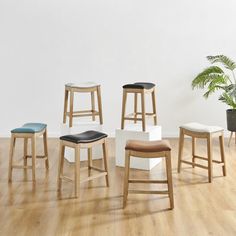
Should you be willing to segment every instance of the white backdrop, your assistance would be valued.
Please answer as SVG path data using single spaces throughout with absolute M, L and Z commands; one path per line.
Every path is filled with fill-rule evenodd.
M 163 136 L 178 136 L 178 125 L 190 121 L 196 121 L 226 127 L 225 114 L 226 106 L 217 101 L 217 95 L 206 101 L 202 96 L 202 91 L 191 91 L 191 82 L 195 75 L 208 65 L 205 59 L 207 55 L 220 53 L 228 55 L 236 60 L 236 31 L 234 25 L 236 21 L 236 2 L 232 0 L 203 0 L 197 1 L 181 0 L 177 1 L 139 0 L 72 0 L 68 1 L 56 0 L 0 0 L 0 107 L 1 111 L 0 136 L 8 136 L 11 129 L 25 122 L 34 121 L 47 122 L 50 136 L 59 136 L 59 125 L 62 120 L 64 85 L 67 82 L 95 81 L 101 83 L 105 126 L 105 131 L 112 133 L 120 124 L 122 85 L 129 82 L 142 81 L 148 81 L 156 83 L 158 88 L 157 99 L 159 123 L 163 128 Z

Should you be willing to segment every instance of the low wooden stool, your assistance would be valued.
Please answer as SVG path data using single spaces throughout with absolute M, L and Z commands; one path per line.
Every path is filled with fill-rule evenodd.
M 164 140 L 160 141 L 148 141 L 128 140 L 125 149 L 125 169 L 124 188 L 123 207 L 125 208 L 127 200 L 128 192 L 132 193 L 149 194 L 168 194 L 170 201 L 170 208 L 172 209 L 174 208 L 173 187 L 172 183 L 171 160 L 171 148 L 169 142 Z M 129 179 L 130 160 L 131 156 L 135 157 L 146 158 L 159 158 L 164 157 L 166 161 L 166 166 L 167 180 L 159 180 Z M 156 191 L 134 190 L 129 190 L 129 183 L 140 183 L 163 184 L 168 184 L 168 190 L 162 191 Z
M 215 126 L 208 126 L 197 123 L 187 123 L 189 124 L 182 125 L 180 128 L 179 148 L 178 165 L 178 172 L 180 173 L 181 168 L 181 164 L 183 163 L 191 165 L 194 167 L 196 166 L 208 170 L 208 176 L 209 182 L 212 182 L 212 163 L 216 163 L 222 165 L 222 167 L 223 175 L 226 176 L 225 156 L 224 147 L 224 132 L 223 128 Z M 185 135 L 192 137 L 192 162 L 183 159 L 184 138 Z M 196 138 L 205 139 L 207 140 L 207 158 L 196 155 L 195 150 L 196 142 Z M 219 138 L 220 145 L 221 161 L 216 160 L 212 160 L 212 137 L 214 136 L 218 136 Z M 208 165 L 206 166 L 199 164 L 195 163 L 195 159 L 197 159 L 204 160 L 208 162 Z
M 46 124 L 38 123 L 27 123 L 22 126 L 22 127 L 14 129 L 11 132 L 11 141 L 10 145 L 9 162 L 8 181 L 11 182 L 12 180 L 12 172 L 13 168 L 22 169 L 32 169 L 32 180 L 35 181 L 35 162 L 36 158 L 44 159 L 45 163 L 46 169 L 49 169 L 48 153 L 47 136 L 47 126 Z M 24 165 L 22 166 L 13 164 L 13 159 L 16 140 L 18 138 L 23 138 L 24 140 L 24 155 L 23 157 L 24 161 Z M 42 136 L 43 134 L 44 151 L 44 155 L 40 156 L 36 155 L 36 138 Z M 28 139 L 31 139 L 31 143 L 32 155 L 28 155 L 27 153 Z M 32 158 L 32 165 L 30 166 L 27 165 L 27 158 Z
M 125 120 L 131 120 L 135 122 L 133 123 L 137 123 L 137 121 L 142 121 L 142 130 L 146 132 L 146 116 L 152 116 L 154 120 L 154 125 L 157 125 L 157 118 L 156 105 L 155 84 L 151 83 L 138 82 L 140 83 L 128 84 L 124 85 L 123 88 L 123 95 L 122 110 L 121 125 L 121 129 L 124 129 L 124 126 Z M 134 95 L 134 113 L 130 114 L 126 116 L 125 113 L 126 108 L 127 94 L 129 93 L 133 93 Z M 146 113 L 145 104 L 145 94 L 151 94 L 152 96 L 152 102 L 153 112 L 151 113 Z M 138 101 L 138 94 L 141 94 L 141 112 L 138 112 L 138 107 L 137 109 Z M 137 117 L 141 115 L 141 119 Z
M 81 183 L 105 176 L 107 188 L 109 185 L 108 173 L 107 156 L 107 148 L 106 141 L 107 135 L 103 133 L 91 130 L 92 131 L 87 131 L 79 134 L 71 135 L 67 135 L 60 137 L 60 152 L 59 157 L 58 178 L 57 182 L 59 192 L 61 190 L 61 186 L 62 180 L 73 181 L 72 179 L 64 175 L 63 174 L 64 159 L 65 147 L 70 147 L 75 149 L 75 163 L 74 182 L 74 186 L 75 196 L 78 197 L 79 195 L 80 183 Z M 85 179 L 80 181 L 80 149 L 87 148 L 88 150 L 88 161 L 89 177 L 85 178 Z M 92 165 L 92 147 L 93 147 L 102 143 L 103 151 L 104 169 L 99 168 Z M 95 170 L 101 173 L 94 175 L 90 176 L 90 170 Z
M 95 116 L 99 116 L 100 125 L 101 124 L 103 124 L 102 107 L 101 96 L 100 85 L 90 82 L 86 83 L 85 83 L 78 85 L 74 85 L 76 84 L 69 83 L 65 85 L 64 109 L 63 118 L 63 123 L 66 123 L 66 118 L 68 115 L 69 119 L 69 127 L 73 127 L 73 117 L 81 117 L 92 116 L 92 120 L 95 121 Z M 74 93 L 91 93 L 91 109 L 89 110 L 74 111 Z M 96 110 L 95 109 L 95 91 L 97 94 L 98 111 Z M 68 112 L 68 101 L 70 95 L 70 99 L 69 110 Z

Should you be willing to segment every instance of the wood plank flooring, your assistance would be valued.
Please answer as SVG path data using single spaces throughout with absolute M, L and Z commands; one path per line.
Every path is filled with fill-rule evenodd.
M 65 235 L 86 235 L 90 236 L 123 235 L 159 235 L 163 236 L 180 235 L 202 236 L 207 235 L 231 236 L 236 234 L 236 146 L 232 143 L 230 148 L 225 147 L 226 154 L 227 176 L 223 178 L 221 168 L 213 165 L 213 183 L 208 183 L 207 171 L 199 168 L 192 168 L 183 164 L 182 174 L 177 174 L 176 169 L 177 165 L 178 139 L 170 139 L 172 147 L 172 159 L 175 207 L 173 211 L 169 210 L 169 202 L 166 196 L 129 194 L 126 209 L 122 209 L 123 182 L 124 172 L 123 168 L 115 167 L 114 140 L 109 139 L 109 156 L 110 188 L 105 187 L 105 178 L 82 184 L 79 200 L 74 198 L 73 185 L 67 182 L 63 182 L 61 195 L 56 192 L 56 182 L 58 162 L 58 149 L 59 143 L 57 139 L 49 139 L 49 152 L 50 170 L 46 172 L 43 161 L 37 159 L 36 178 L 36 184 L 34 188 L 31 181 L 31 173 L 29 169 L 26 175 L 23 170 L 13 170 L 13 183 L 8 185 L 7 178 L 9 139 L 0 139 L 0 235 L 8 236 L 15 235 L 38 235 L 42 236 Z M 142 178 L 165 178 L 165 166 L 163 161 L 150 171 L 131 170 L 131 176 Z M 202 155 L 206 152 L 205 143 L 198 141 L 197 146 L 197 154 Z M 73 176 L 73 165 L 65 162 L 65 174 Z M 216 139 L 214 143 L 214 157 L 219 159 L 219 147 Z M 190 146 L 191 142 L 187 140 L 184 152 L 190 158 L 191 150 Z M 16 156 L 22 156 L 22 143 L 18 142 L 17 145 Z M 146 186 L 147 189 L 154 190 L 156 185 Z M 38 143 L 38 152 L 42 151 L 42 147 Z M 83 171 L 82 177 L 87 175 L 87 171 Z M 96 164 L 100 165 L 102 161 L 98 160 Z M 81 164 L 86 166 L 86 161 Z M 143 188 L 142 184 L 136 185 Z M 160 186 L 163 190 L 166 186 Z M 23 161 L 16 158 L 18 162 Z

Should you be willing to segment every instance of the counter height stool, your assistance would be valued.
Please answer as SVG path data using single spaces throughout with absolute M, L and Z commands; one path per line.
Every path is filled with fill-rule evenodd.
M 35 164 L 36 158 L 44 159 L 46 168 L 47 170 L 49 167 L 48 155 L 47 134 L 47 125 L 42 123 L 27 123 L 22 126 L 22 127 L 11 130 L 11 141 L 10 145 L 9 162 L 9 163 L 8 179 L 10 183 L 12 179 L 12 172 L 13 168 L 22 169 L 32 169 L 32 180 L 35 181 Z M 18 138 L 23 138 L 24 140 L 24 155 L 23 157 L 24 161 L 24 165 L 22 166 L 13 164 L 13 159 L 16 140 Z M 38 156 L 40 155 L 36 155 L 36 138 L 42 136 L 43 136 L 44 150 L 44 155 Z M 31 141 L 31 145 L 32 155 L 28 155 L 27 150 L 28 142 L 29 138 Z M 28 158 L 32 158 L 32 165 L 30 166 L 27 165 L 27 160 Z
M 154 125 L 157 125 L 157 119 L 155 89 L 155 84 L 151 83 L 139 82 L 132 84 L 127 84 L 123 86 L 123 95 L 122 110 L 121 125 L 121 129 L 124 129 L 125 120 L 130 120 L 135 122 L 133 123 L 137 123 L 137 121 L 142 121 L 142 130 L 146 132 L 146 116 L 152 116 L 154 120 Z M 128 93 L 134 94 L 134 113 L 127 115 L 125 114 L 126 110 L 127 94 L 130 94 Z M 145 95 L 147 94 L 151 94 L 152 96 L 152 104 L 153 112 L 151 113 L 146 113 L 145 102 Z M 142 95 L 141 96 L 141 112 L 138 112 L 138 107 L 137 109 L 138 103 L 138 94 Z M 141 115 L 141 118 L 137 117 Z
M 149 194 L 168 194 L 170 201 L 170 208 L 172 209 L 174 208 L 173 187 L 172 183 L 171 160 L 171 148 L 169 142 L 165 140 L 159 141 L 146 141 L 132 140 L 128 140 L 126 144 L 125 150 L 125 171 L 124 184 L 124 188 L 123 207 L 125 208 L 127 200 L 128 192 L 132 193 Z M 135 179 L 129 179 L 130 159 L 131 157 L 148 158 L 159 158 L 164 157 L 166 162 L 166 166 L 167 180 L 157 180 Z M 139 183 L 162 184 L 168 184 L 168 190 L 157 191 L 137 190 L 129 190 L 129 183 Z
M 64 161 L 65 147 L 70 147 L 75 149 L 75 163 L 74 182 L 74 186 L 75 196 L 78 197 L 79 193 L 80 183 L 92 180 L 96 178 L 105 177 L 107 188 L 109 185 L 108 173 L 107 156 L 107 148 L 106 141 L 107 135 L 103 133 L 91 130 L 92 131 L 87 131 L 79 134 L 60 136 L 60 150 L 59 159 L 58 176 L 57 183 L 59 192 L 61 190 L 61 186 L 62 180 L 73 181 L 72 179 L 64 175 L 63 172 Z M 84 149 L 88 149 L 88 161 L 89 177 L 86 178 L 80 181 L 80 149 Z M 92 165 L 92 148 L 96 145 L 102 145 L 103 149 L 103 153 L 104 169 L 99 168 Z M 90 176 L 90 170 L 95 170 L 101 173 Z
M 224 132 L 223 128 L 216 126 L 208 126 L 197 123 L 187 123 L 189 124 L 182 125 L 180 128 L 179 146 L 178 165 L 178 172 L 180 173 L 182 163 L 198 167 L 209 170 L 208 171 L 208 178 L 209 182 L 212 182 L 212 163 L 216 163 L 222 166 L 223 175 L 226 176 L 225 156 L 224 147 Z M 192 163 L 191 161 L 183 160 L 184 136 L 191 136 L 192 140 Z M 195 150 L 196 143 L 195 143 L 197 138 L 204 139 L 208 140 L 207 141 L 207 158 L 205 157 L 200 156 L 196 155 Z M 213 136 L 219 137 L 220 149 L 221 159 L 220 161 L 216 160 L 212 160 L 212 137 L 215 137 Z M 195 159 L 198 159 L 207 161 L 208 165 L 207 166 L 195 163 Z
M 92 120 L 95 121 L 95 116 L 99 116 L 100 125 L 101 124 L 103 124 L 102 108 L 101 97 L 100 85 L 91 82 L 87 82 L 87 83 L 78 84 L 78 85 L 71 83 L 66 84 L 65 87 L 64 108 L 63 119 L 63 123 L 67 123 L 66 122 L 67 115 L 69 118 L 69 127 L 73 127 L 73 117 L 81 117 L 92 116 Z M 86 110 L 74 111 L 74 93 L 90 93 L 91 95 L 91 108 L 90 110 Z M 95 109 L 95 91 L 97 94 L 98 111 L 96 110 Z M 68 103 L 69 97 L 70 95 L 69 112 L 68 109 Z

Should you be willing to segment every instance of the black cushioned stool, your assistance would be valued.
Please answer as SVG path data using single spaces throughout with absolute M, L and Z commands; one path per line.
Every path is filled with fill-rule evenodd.
M 146 116 L 152 116 L 154 120 L 154 124 L 157 125 L 157 118 L 156 105 L 155 84 L 151 83 L 138 82 L 138 83 L 131 84 L 127 84 L 123 86 L 123 95 L 122 110 L 121 125 L 121 129 L 124 129 L 124 124 L 125 120 L 131 120 L 135 122 L 133 123 L 137 123 L 137 121 L 142 121 L 142 130 L 146 132 Z M 125 112 L 126 108 L 127 94 L 129 93 L 133 93 L 134 95 L 134 113 L 130 114 L 126 116 Z M 152 102 L 153 112 L 151 113 L 146 113 L 145 104 L 145 94 L 151 94 L 152 96 Z M 138 107 L 138 94 L 141 94 L 141 112 L 138 112 L 137 105 Z M 141 115 L 141 118 L 138 118 L 139 115 Z
M 74 186 L 75 196 L 78 197 L 79 193 L 80 183 L 92 180 L 101 177 L 105 176 L 107 188 L 109 185 L 108 173 L 107 156 L 107 148 L 106 141 L 107 135 L 103 133 L 91 130 L 92 131 L 87 131 L 79 134 L 71 135 L 67 135 L 60 137 L 60 152 L 59 156 L 58 179 L 58 192 L 61 188 L 62 179 L 70 181 L 74 181 L 68 177 L 63 175 L 64 156 L 65 150 L 65 146 L 70 147 L 75 149 L 75 165 L 74 182 Z M 101 173 L 94 175 L 90 176 L 90 170 L 89 175 L 85 180 L 80 180 L 80 149 L 84 148 L 88 149 L 88 168 L 89 170 L 93 169 Z M 102 143 L 103 151 L 104 169 L 99 168 L 92 165 L 92 147 L 93 147 Z

